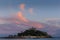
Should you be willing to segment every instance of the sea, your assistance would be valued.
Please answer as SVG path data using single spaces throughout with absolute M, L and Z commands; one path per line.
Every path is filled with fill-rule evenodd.
M 39 39 L 0 39 L 1 40 L 60 40 L 60 38 L 41 38 Z

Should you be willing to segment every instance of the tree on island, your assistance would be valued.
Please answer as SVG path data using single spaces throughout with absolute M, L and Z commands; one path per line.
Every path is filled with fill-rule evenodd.
M 19 33 L 18 32 L 17 36 L 43 36 L 47 38 L 51 38 L 53 36 L 48 35 L 47 32 L 43 32 L 43 31 L 36 30 L 36 28 L 33 28 L 33 27 L 29 29 L 24 31 L 25 32 Z
M 49 33 L 38 30 L 37 29 L 32 27 L 32 28 L 29 29 L 24 31 L 25 32 L 17 33 L 17 35 L 10 35 L 6 38 L 21 38 L 28 37 L 32 37 L 30 36 L 37 38 L 51 38 L 53 37 L 47 34 Z

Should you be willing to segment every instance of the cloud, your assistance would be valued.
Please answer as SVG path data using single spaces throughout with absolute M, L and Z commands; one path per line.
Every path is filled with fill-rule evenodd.
M 4 20 L 0 19 L 0 24 L 2 24 L 6 23 Z
M 2 18 L 0 18 L 0 24 L 5 24 L 9 23 L 8 19 Z
M 5 23 L 3 22 L 7 23 L 5 22 L 9 23 L 13 23 L 20 24 L 21 23 L 22 25 L 22 23 L 26 25 L 31 26 L 38 28 L 42 28 L 43 26 L 43 25 L 37 22 L 33 22 L 25 18 L 23 14 L 25 12 L 23 11 L 25 7 L 25 4 L 20 4 L 21 11 L 17 12 L 17 14 L 15 16 L 14 14 L 9 18 L 0 18 L 4 21 L 1 22 Z M 33 14 L 33 10 L 34 9 L 30 8 L 29 9 L 30 14 Z
M 28 22 L 28 21 L 23 15 L 21 11 L 20 10 L 17 14 L 18 19 L 21 21 Z
M 39 28 L 43 28 L 45 26 L 41 23 L 35 22 L 31 22 L 31 25 L 34 27 Z
M 46 18 L 45 20 L 49 21 L 48 20 L 52 21 L 56 20 L 54 21 L 59 20 L 60 20 L 60 18 Z
M 23 12 L 19 11 L 18 13 L 17 11 L 17 15 L 9 17 L 10 18 L 0 18 L 0 24 L 12 23 L 21 24 L 19 23 L 23 22 L 27 23 L 29 21 L 23 16 Z
M 20 9 L 23 10 L 24 10 L 25 6 L 25 4 L 23 3 L 21 4 L 20 5 Z
M 17 18 L 14 17 L 4 18 L 1 17 L 0 20 L 0 24 L 7 24 L 14 23 L 18 24 L 19 20 L 18 22 Z
M 17 16 L 18 20 L 26 22 L 28 22 L 28 20 L 24 17 L 23 13 L 25 8 L 25 4 L 23 3 L 19 5 L 21 6 L 20 7 L 21 11 L 17 12 Z
M 31 14 L 33 14 L 33 8 L 29 8 L 30 15 Z
M 45 21 L 47 24 L 57 27 L 60 27 L 60 18 L 46 18 Z

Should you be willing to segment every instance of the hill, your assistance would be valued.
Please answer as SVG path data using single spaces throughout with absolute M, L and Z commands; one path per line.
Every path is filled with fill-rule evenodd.
M 52 36 L 48 35 L 47 32 L 40 31 L 35 29 L 36 28 L 30 28 L 30 29 L 23 31 L 25 32 L 17 33 L 18 34 L 13 36 L 11 35 L 7 38 L 52 38 Z

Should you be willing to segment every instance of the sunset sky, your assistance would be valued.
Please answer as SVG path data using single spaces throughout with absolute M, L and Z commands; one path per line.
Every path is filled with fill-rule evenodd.
M 49 24 L 50 26 L 54 26 L 49 28 L 54 28 L 51 30 L 52 32 L 50 32 L 50 29 L 48 29 L 49 30 L 49 33 L 52 33 L 53 34 L 60 31 L 57 30 L 59 28 L 60 29 L 60 0 L 0 0 L 0 27 L 1 29 L 0 29 L 0 34 L 2 34 L 2 33 L 8 33 L 10 31 L 11 32 L 11 31 L 13 32 L 13 31 L 12 31 L 13 29 L 12 30 L 10 28 L 12 28 L 12 26 L 10 27 L 9 28 L 7 27 L 7 29 L 4 29 L 4 28 L 6 28 L 6 27 L 1 26 L 1 24 L 10 24 L 11 23 L 12 24 L 13 23 L 21 24 L 22 23 L 22 24 L 29 25 L 29 26 L 33 26 L 37 28 L 46 28 L 42 26 L 46 26 L 45 24 Z M 16 31 L 17 32 L 18 28 L 17 29 L 14 29 L 14 32 Z M 6 30 L 9 29 L 10 30 L 5 32 L 4 30 Z M 56 27 L 58 28 L 56 30 L 54 29 Z M 60 36 L 59 34 L 56 34 L 57 35 Z M 42 23 L 45 23 L 44 25 Z M 25 27 L 22 27 L 22 28 L 25 28 Z M 40 21 L 41 23 L 39 23 Z M 19 27 L 20 25 L 18 25 Z M 2 32 L 1 30 L 3 30 Z M 52 32 L 54 32 L 54 33 L 52 33 Z M 13 27 L 14 28 L 14 27 Z M 4 30 L 3 29 L 4 29 Z M 53 31 L 52 30 L 53 30 Z
M 60 15 L 60 0 L 0 0 L 0 17 L 6 17 L 4 18 L 8 17 L 12 17 L 10 16 L 13 15 L 17 14 L 17 12 L 21 10 L 19 7 L 21 3 L 22 5 L 22 2 L 25 6 L 23 15 L 25 15 L 23 16 L 30 20 L 36 21 L 40 21 L 39 22 L 46 19 L 51 18 L 49 19 L 54 18 L 58 18 L 59 19 L 60 17 L 59 13 Z M 32 10 L 32 13 L 29 12 L 29 9 Z

